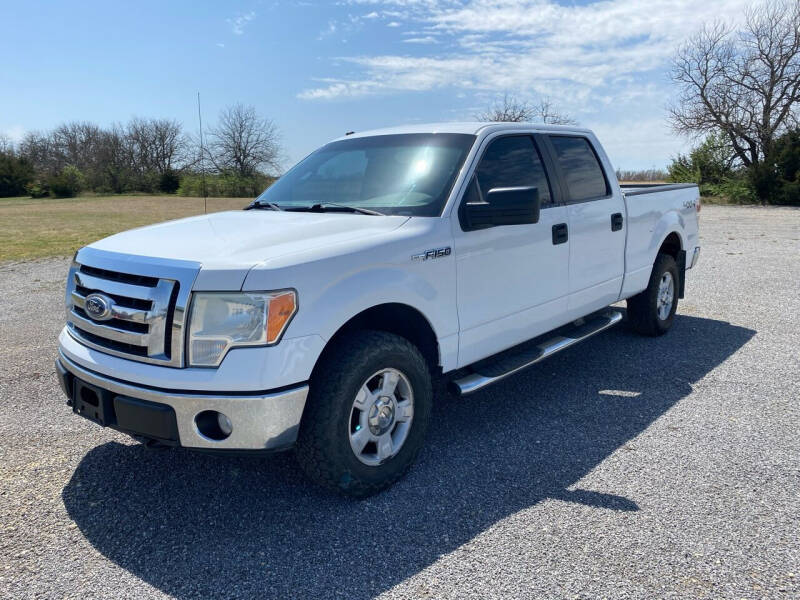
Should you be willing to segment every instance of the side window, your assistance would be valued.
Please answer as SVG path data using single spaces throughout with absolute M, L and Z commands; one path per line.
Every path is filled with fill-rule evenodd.
M 527 136 L 512 136 L 500 138 L 491 142 L 476 170 L 475 175 L 484 199 L 491 189 L 501 187 L 537 186 L 543 208 L 552 202 L 548 179 L 541 158 L 532 138 Z
M 567 184 L 570 200 L 575 201 L 582 201 L 607 196 L 610 192 L 600 163 L 588 140 L 582 137 L 556 136 L 549 136 L 555 150 L 557 160 Z

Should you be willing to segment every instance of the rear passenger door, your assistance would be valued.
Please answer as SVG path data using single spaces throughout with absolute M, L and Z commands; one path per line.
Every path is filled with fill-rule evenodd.
M 526 340 L 561 324 L 568 290 L 568 276 L 569 242 L 554 237 L 553 229 L 558 223 L 566 229 L 566 208 L 558 203 L 544 164 L 542 154 L 532 135 L 509 135 L 494 138 L 487 142 L 471 180 L 460 202 L 458 215 L 453 220 L 457 276 L 458 312 L 460 329 L 459 366 L 466 365 Z M 541 203 L 539 223 L 501 226 L 475 230 L 465 229 L 461 206 L 485 197 L 492 188 L 537 186 Z
M 624 272 L 624 259 L 626 230 L 624 201 L 616 186 L 612 188 L 592 141 L 587 137 L 576 135 L 558 135 L 552 134 L 547 136 L 566 201 L 570 242 L 568 310 L 571 318 L 577 318 L 604 307 L 618 300 Z

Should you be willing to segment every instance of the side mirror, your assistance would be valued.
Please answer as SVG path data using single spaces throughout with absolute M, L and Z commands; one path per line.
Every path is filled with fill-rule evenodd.
M 533 224 L 539 221 L 541 204 L 537 187 L 533 186 L 523 187 L 493 188 L 487 194 L 484 202 L 470 203 L 465 204 L 465 223 L 470 230 L 506 225 Z

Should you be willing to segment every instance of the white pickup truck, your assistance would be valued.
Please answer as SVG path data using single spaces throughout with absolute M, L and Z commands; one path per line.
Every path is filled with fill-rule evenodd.
M 301 466 L 312 479 L 343 494 L 362 497 L 390 486 L 409 469 L 423 443 L 434 399 L 432 382 L 446 376 L 457 393 L 470 394 L 621 321 L 624 312 L 609 306 L 627 299 L 627 319 L 636 330 L 652 336 L 670 329 L 687 271 L 698 260 L 698 187 L 678 184 L 621 190 L 608 159 L 593 133 L 586 129 L 510 123 L 451 123 L 403 127 L 348 135 L 320 148 L 291 169 L 244 210 L 188 218 L 119 233 L 78 250 L 70 269 L 66 289 L 66 325 L 60 335 L 56 370 L 73 411 L 102 425 L 126 432 L 148 443 L 222 452 L 279 450 L 294 447 Z

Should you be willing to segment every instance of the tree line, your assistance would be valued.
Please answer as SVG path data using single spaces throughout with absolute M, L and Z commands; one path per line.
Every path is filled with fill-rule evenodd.
M 722 22 L 708 24 L 681 46 L 674 57 L 671 76 L 679 92 L 678 98 L 669 109 L 669 117 L 674 130 L 678 133 L 700 138 L 700 142 L 689 154 L 677 156 L 668 167 L 672 181 L 696 181 L 704 193 L 725 196 L 734 201 L 782 204 L 800 204 L 800 3 L 796 0 L 773 0 L 746 11 L 744 27 L 740 31 Z
M 209 129 L 201 152 L 200 138 L 187 133 L 181 123 L 175 120 L 152 118 L 133 118 L 127 123 L 102 127 L 90 122 L 67 122 L 47 131 L 28 132 L 17 144 L 0 137 L 0 196 L 71 197 L 84 190 L 100 193 L 155 192 L 189 195 L 254 196 L 264 189 L 279 171 L 282 151 L 278 131 L 273 122 L 258 115 L 253 107 L 237 104 L 221 110 L 217 123 Z

